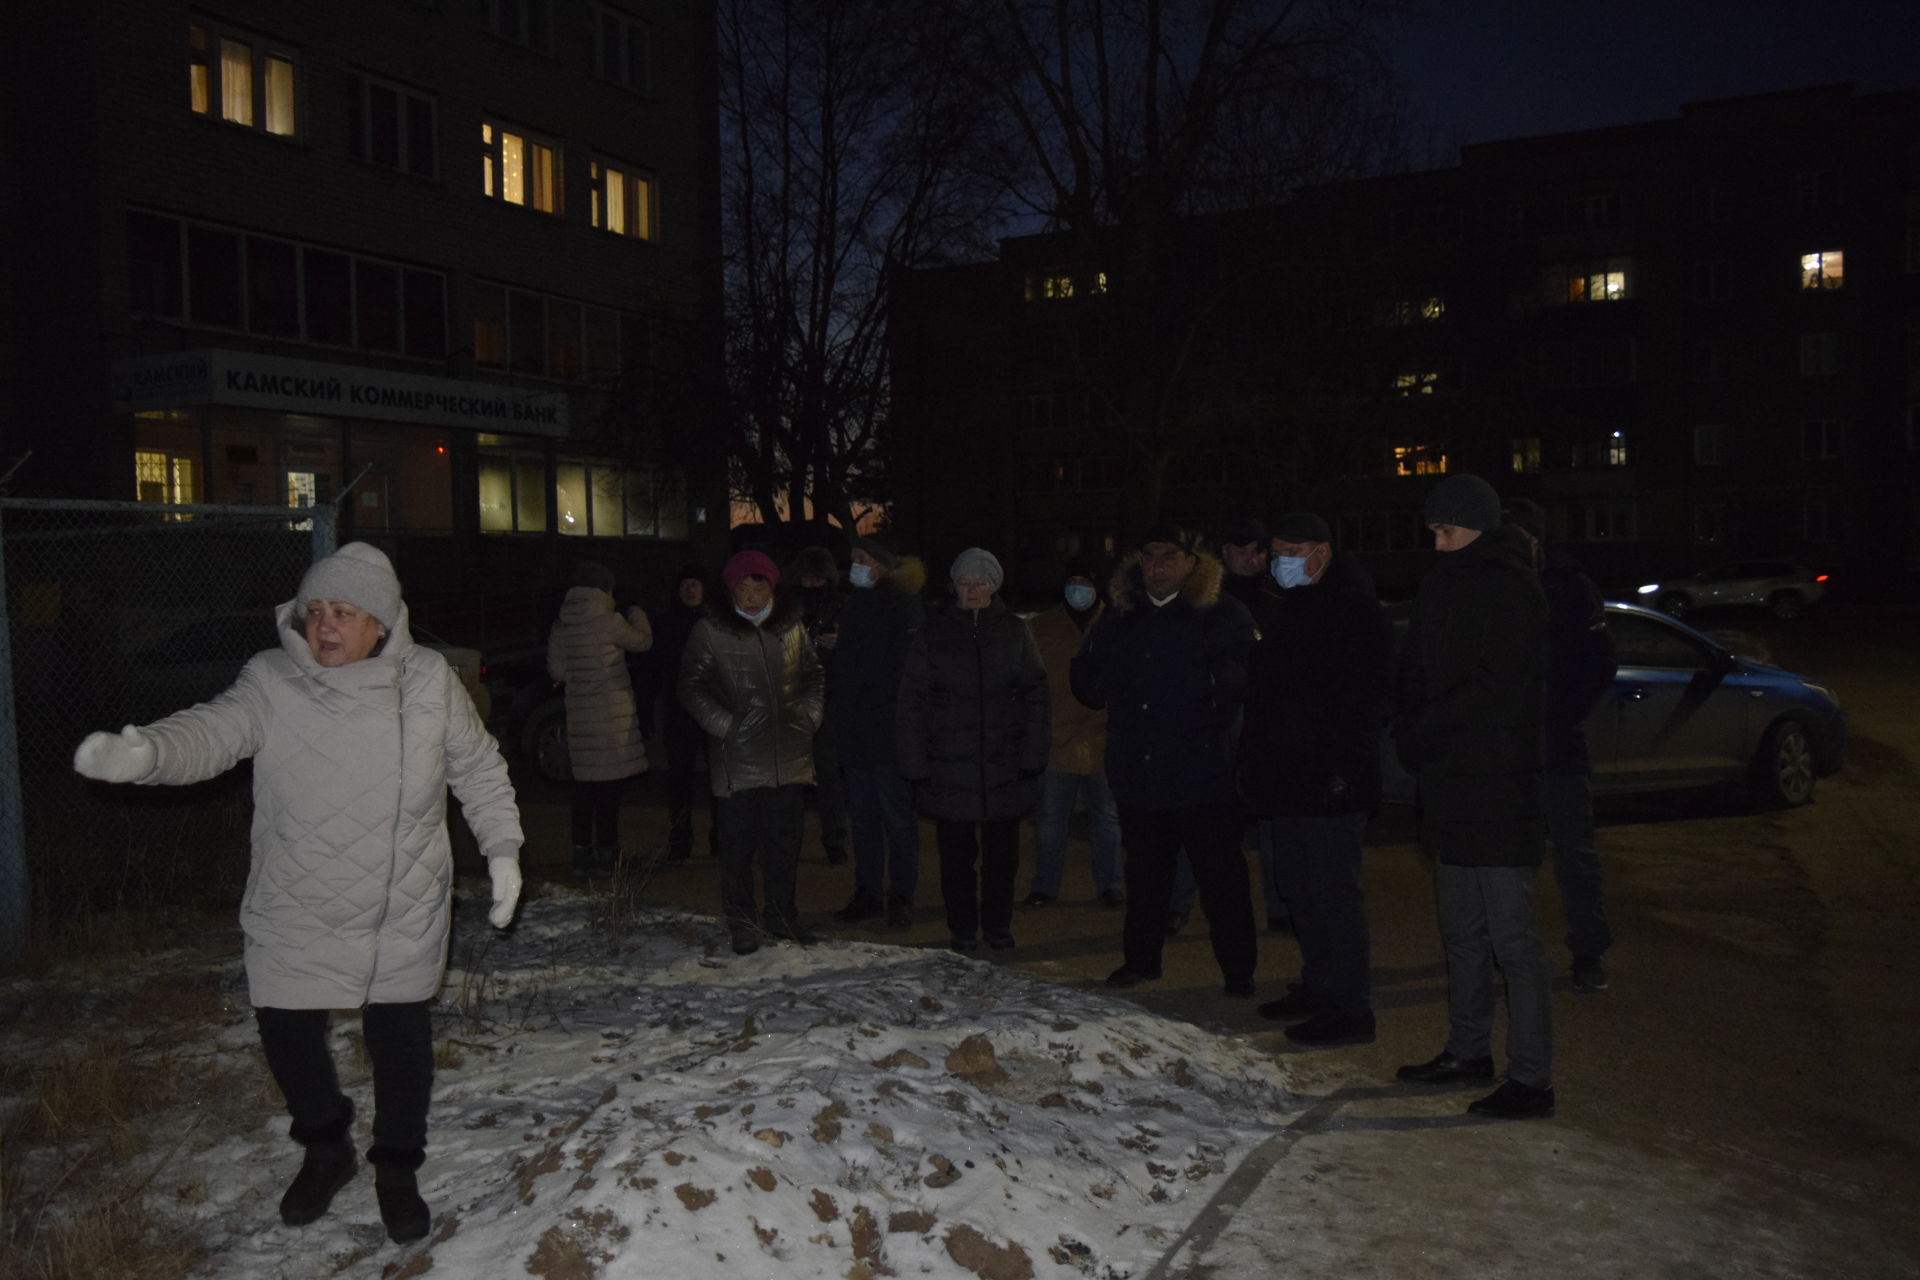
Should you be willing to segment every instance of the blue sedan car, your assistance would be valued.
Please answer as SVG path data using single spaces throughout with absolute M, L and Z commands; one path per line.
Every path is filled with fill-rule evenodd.
M 1816 780 L 1838 770 L 1846 747 L 1847 727 L 1834 690 L 1808 678 L 1745 658 L 1670 616 L 1631 604 L 1609 602 L 1604 606 L 1619 665 L 1612 687 L 1584 723 L 1593 764 L 1593 791 L 1600 795 L 1696 787 L 1729 781 L 1754 782 L 1775 804 L 1803 806 L 1813 798 Z M 1410 804 L 1414 797 L 1413 781 L 1400 766 L 1389 741 L 1384 752 L 1384 799 Z M 1405 613 L 1396 610 L 1396 632 L 1404 627 Z

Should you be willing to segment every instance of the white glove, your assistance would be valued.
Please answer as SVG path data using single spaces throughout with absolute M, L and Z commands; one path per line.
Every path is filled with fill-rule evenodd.
M 489 920 L 496 929 L 505 929 L 511 922 L 521 894 L 523 881 L 517 858 L 489 858 L 488 864 L 492 885 L 493 906 L 489 913 Z
M 101 731 L 89 734 L 74 752 L 73 769 L 85 777 L 108 782 L 132 782 L 144 777 L 154 768 L 157 752 L 155 746 L 138 727 L 128 724 L 117 734 Z

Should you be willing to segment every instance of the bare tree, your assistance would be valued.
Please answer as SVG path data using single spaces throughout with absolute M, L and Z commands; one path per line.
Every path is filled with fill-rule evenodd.
M 722 123 L 727 155 L 723 187 L 731 441 L 734 493 L 757 507 L 767 525 L 824 516 L 847 528 L 884 497 L 888 399 L 885 366 L 889 273 L 984 254 L 1001 213 L 985 157 L 988 114 L 956 60 L 938 6 L 882 0 L 725 0 L 721 7 Z
M 1062 309 L 1063 345 L 1126 457 L 1127 509 L 1146 516 L 1164 510 L 1170 467 L 1200 444 L 1216 454 L 1236 431 L 1265 427 L 1257 408 L 1286 399 L 1272 383 L 1286 374 L 1264 361 L 1265 390 L 1247 387 L 1237 320 L 1258 303 L 1247 290 L 1273 287 L 1248 271 L 1249 255 L 1224 239 L 1253 229 L 1219 214 L 1280 204 L 1306 188 L 1378 170 L 1392 159 L 1400 121 L 1390 78 L 1371 41 L 1392 0 L 996 0 L 982 7 L 973 66 L 1002 69 L 982 83 L 1013 121 L 1022 145 L 1012 184 L 1037 229 L 1061 233 L 1066 258 L 1046 285 L 1075 293 L 1075 306 Z

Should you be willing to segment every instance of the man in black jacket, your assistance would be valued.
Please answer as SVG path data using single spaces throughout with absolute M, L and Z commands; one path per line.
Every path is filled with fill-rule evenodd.
M 1370 1042 L 1376 1037 L 1370 982 L 1370 943 L 1362 875 L 1365 827 L 1379 800 L 1379 743 L 1389 710 L 1391 633 L 1370 577 L 1354 558 L 1336 554 L 1326 521 L 1313 513 L 1294 513 L 1275 524 L 1271 545 L 1273 590 L 1259 602 L 1260 640 L 1250 657 L 1248 702 L 1238 773 L 1243 802 L 1271 822 L 1274 872 L 1291 911 L 1302 957 L 1301 980 L 1286 996 L 1259 1006 L 1261 1016 L 1293 1023 L 1285 1034 L 1296 1043 L 1314 1046 Z
M 1547 658 L 1547 607 L 1534 563 L 1533 539 L 1501 521 L 1498 494 L 1480 477 L 1460 473 L 1444 478 L 1428 495 L 1423 512 L 1441 554 L 1422 582 L 1401 657 L 1395 693 L 1397 747 L 1419 785 L 1422 845 L 1434 860 L 1438 917 L 1447 960 L 1449 1031 L 1444 1051 L 1426 1063 L 1399 1068 L 1399 1079 L 1425 1084 L 1493 1080 L 1491 1041 L 1500 973 L 1504 974 L 1508 1009 L 1508 1067 L 1506 1083 L 1468 1108 L 1471 1113 L 1514 1119 L 1553 1115 L 1551 977 L 1535 918 L 1533 884 L 1544 850 L 1542 795 L 1544 693 Z
M 1109 714 L 1105 767 L 1118 803 L 1125 851 L 1126 913 L 1123 929 L 1124 963 L 1106 979 L 1109 986 L 1128 987 L 1162 976 L 1165 914 L 1176 861 L 1183 848 L 1192 864 L 1228 995 L 1251 996 L 1257 949 L 1247 870 L 1240 843 L 1243 820 L 1234 784 L 1233 753 L 1246 686 L 1246 660 L 1257 634 L 1245 606 L 1221 592 L 1222 565 L 1185 530 L 1160 524 L 1146 532 L 1138 552 L 1121 564 L 1112 583 L 1112 604 L 1090 633 L 1069 671 L 1073 693 L 1083 704 Z

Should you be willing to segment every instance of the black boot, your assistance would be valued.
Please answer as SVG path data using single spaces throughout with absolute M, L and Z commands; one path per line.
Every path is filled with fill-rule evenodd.
M 595 850 L 592 845 L 576 844 L 572 848 L 572 873 L 577 878 L 584 879 L 593 878 Z
M 593 868 L 589 877 L 598 880 L 610 880 L 615 876 L 620 864 L 620 848 L 616 845 L 595 846 L 593 853 Z
M 375 1146 L 368 1153 L 368 1159 L 375 1167 L 376 1193 L 382 1220 L 390 1239 L 397 1244 L 407 1244 L 425 1237 L 431 1227 L 431 1211 L 418 1191 L 416 1171 L 425 1158 L 422 1150 L 402 1150 Z
M 356 1166 L 355 1153 L 346 1136 L 351 1125 L 353 1110 L 350 1100 L 343 1099 L 344 1109 L 339 1119 L 313 1131 L 304 1133 L 295 1124 L 293 1136 L 305 1144 L 305 1155 L 300 1169 L 282 1197 L 279 1209 L 283 1223 L 294 1227 L 309 1224 L 325 1214 L 337 1192 L 353 1177 Z

